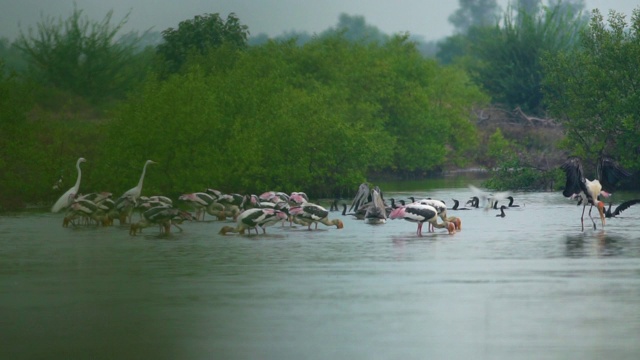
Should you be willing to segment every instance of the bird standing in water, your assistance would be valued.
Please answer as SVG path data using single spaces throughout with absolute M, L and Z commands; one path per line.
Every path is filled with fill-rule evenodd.
M 585 178 L 581 161 L 578 157 L 570 157 L 559 167 L 564 170 L 566 175 L 566 184 L 562 194 L 566 197 L 571 198 L 579 197 L 583 207 L 581 218 L 582 231 L 584 231 L 584 213 L 587 205 L 590 205 L 589 217 L 592 221 L 594 230 L 596 229 L 596 224 L 591 215 L 592 206 L 597 206 L 603 229 L 605 225 L 604 203 L 598 199 L 598 196 L 609 197 L 611 192 L 617 182 L 631 175 L 611 158 L 606 156 L 601 156 L 598 161 L 597 170 L 597 179 L 589 180 Z
M 82 157 L 77 160 L 76 165 L 78 176 L 75 185 L 62 195 L 51 208 L 51 211 L 55 213 L 69 206 L 73 201 L 78 194 L 79 189 L 81 181 L 81 171 L 80 164 L 87 161 Z

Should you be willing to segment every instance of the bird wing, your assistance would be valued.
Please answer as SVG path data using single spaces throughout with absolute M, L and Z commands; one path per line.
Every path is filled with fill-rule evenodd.
M 359 187 L 359 189 L 355 196 L 349 209 L 349 213 L 353 210 L 357 210 L 359 208 L 368 201 L 368 197 L 370 196 L 370 190 L 369 186 L 365 183 L 362 183 Z
M 566 197 L 570 197 L 575 194 L 582 192 L 588 196 L 591 196 L 588 191 L 586 187 L 585 180 L 581 163 L 580 159 L 577 157 L 570 157 L 559 167 L 565 171 L 566 177 L 566 184 L 562 194 Z
M 615 186 L 619 181 L 624 179 L 632 175 L 627 171 L 616 161 L 612 158 L 607 156 L 600 156 L 597 166 L 597 175 L 603 189 L 608 192 L 613 192 Z
M 470 184 L 468 186 L 470 190 L 474 193 L 474 196 L 478 198 L 483 200 L 483 201 L 487 199 L 488 195 L 488 193 Z
M 623 211 L 627 209 L 631 206 L 635 204 L 640 203 L 640 199 L 634 199 L 632 200 L 626 201 L 617 206 L 613 213 L 613 216 L 617 216 L 618 215 Z
M 373 218 L 386 219 L 386 212 L 385 205 L 383 201 L 380 193 L 377 188 L 372 191 L 372 202 L 370 206 L 368 206 L 365 214 L 365 218 Z
M 72 202 L 75 197 L 75 189 L 71 188 L 61 196 L 51 208 L 51 212 L 55 213 L 58 212 L 64 208 L 65 208 Z
M 324 208 L 316 204 L 310 203 L 305 203 L 302 207 L 302 213 L 300 216 L 316 221 L 327 217 L 330 213 Z

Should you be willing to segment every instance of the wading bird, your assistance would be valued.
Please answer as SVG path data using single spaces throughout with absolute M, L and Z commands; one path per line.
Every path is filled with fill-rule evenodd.
M 169 205 L 161 205 L 150 208 L 142 213 L 142 219 L 136 223 L 131 224 L 130 229 L 130 235 L 135 235 L 143 229 L 153 224 L 157 224 L 161 226 L 161 231 L 167 234 L 170 233 L 170 229 L 172 224 L 182 230 L 176 223 L 181 223 L 185 220 L 194 220 L 191 214 Z
M 570 157 L 559 167 L 564 170 L 566 175 L 566 184 L 562 194 L 566 197 L 573 198 L 579 197 L 581 201 L 577 204 L 583 204 L 583 209 L 581 217 L 581 223 L 582 231 L 584 231 L 584 213 L 587 205 L 590 205 L 589 217 L 592 221 L 594 230 L 596 229 L 596 225 L 591 215 L 592 206 L 597 206 L 603 229 L 605 225 L 604 203 L 598 200 L 598 196 L 609 197 L 617 182 L 631 175 L 611 158 L 606 156 L 601 156 L 598 161 L 597 168 L 597 179 L 589 180 L 585 178 L 581 161 L 578 157 Z
M 507 210 L 507 206 L 503 205 L 498 209 L 500 210 L 500 214 L 497 214 L 496 217 L 505 217 L 506 215 L 504 211 L 506 208 Z
M 311 230 L 311 225 L 315 223 L 315 227 L 317 230 L 317 223 L 322 223 L 328 226 L 335 226 L 339 229 L 343 229 L 344 225 L 342 221 L 338 219 L 329 220 L 328 216 L 330 211 L 319 205 L 311 203 L 304 203 L 304 204 L 290 208 L 289 212 L 294 222 L 301 225 L 308 226 L 308 229 Z
M 416 232 L 418 236 L 422 236 L 422 227 L 425 222 L 427 222 L 435 228 L 446 228 L 450 234 L 454 234 L 456 225 L 452 222 L 445 221 L 445 222 L 438 224 L 437 222 L 438 212 L 433 206 L 417 203 L 411 203 L 393 210 L 389 217 L 392 219 L 403 219 L 410 222 L 418 223 L 417 232 Z
M 140 178 L 138 183 L 135 187 L 128 190 L 119 198 L 131 197 L 129 198 L 135 202 L 140 196 L 142 191 L 143 183 L 146 172 L 147 166 L 150 164 L 155 164 L 157 163 L 151 160 L 147 160 L 144 166 L 143 167 L 143 171 Z
M 51 208 L 51 211 L 55 213 L 69 206 L 73 201 L 78 193 L 81 181 L 81 171 L 80 164 L 87 161 L 82 157 L 77 160 L 76 165 L 78 176 L 75 185 L 62 195 Z
M 459 207 L 459 200 L 453 199 L 454 205 L 451 209 L 452 210 L 470 210 L 469 208 L 463 207 Z
M 140 196 L 142 191 L 143 183 L 146 172 L 147 166 L 150 164 L 155 164 L 157 163 L 151 160 L 147 160 L 144 165 L 142 173 L 138 183 L 136 186 L 128 190 L 116 200 L 116 207 L 120 210 L 120 214 L 119 218 L 121 223 L 126 223 L 128 218 L 130 220 L 131 213 L 136 204 L 138 199 Z
M 287 215 L 285 212 L 271 208 L 253 208 L 244 211 L 238 215 L 236 227 L 224 226 L 219 232 L 219 234 L 224 235 L 231 232 L 243 234 L 246 229 L 250 234 L 251 229 L 255 229 L 257 235 L 258 231 L 257 228 L 260 227 L 265 234 L 266 232 L 266 227 L 287 219 Z
M 365 223 L 370 224 L 382 224 L 386 223 L 387 217 L 387 209 L 379 192 L 377 188 L 372 191 L 372 201 L 370 205 L 366 209 L 364 217 Z
M 507 199 L 509 199 L 508 207 L 518 207 L 521 205 L 515 204 L 514 205 L 514 200 L 513 196 L 508 196 Z

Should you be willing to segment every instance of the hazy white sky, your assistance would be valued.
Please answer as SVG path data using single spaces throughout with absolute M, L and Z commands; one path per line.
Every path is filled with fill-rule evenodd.
M 243 0 L 62 0 L 0 0 L 0 37 L 6 37 L 12 40 L 18 36 L 20 28 L 25 31 L 41 19 L 41 15 L 67 18 L 72 11 L 74 2 L 93 20 L 102 20 L 109 10 L 114 10 L 113 24 L 131 10 L 127 29 L 145 30 L 149 28 L 160 31 L 170 27 L 177 27 L 179 22 L 204 13 L 218 13 L 224 18 L 233 11 L 243 24 L 247 25 L 251 34 L 267 33 L 271 37 L 293 30 L 317 33 L 336 25 L 340 14 L 364 16 L 366 22 L 389 34 L 407 31 L 414 35 L 422 36 L 428 40 L 437 40 L 451 34 L 453 29 L 447 19 L 458 7 L 458 1 L 454 0 Z M 629 19 L 633 9 L 640 6 L 639 0 L 585 0 L 589 9 L 598 8 L 606 15 L 610 9 L 626 14 Z M 504 10 L 510 0 L 497 0 Z

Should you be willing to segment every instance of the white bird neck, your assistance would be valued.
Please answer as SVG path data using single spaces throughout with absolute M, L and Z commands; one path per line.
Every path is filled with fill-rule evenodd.
M 137 188 L 141 190 L 141 188 L 142 188 L 145 175 L 147 166 L 149 163 L 150 162 L 146 162 L 143 168 L 143 171 L 139 180 L 139 184 L 138 182 Z
M 80 165 L 81 161 L 79 159 L 76 164 L 76 166 L 78 174 L 76 182 L 74 188 L 76 189 L 76 193 L 79 188 L 81 180 L 81 170 Z

